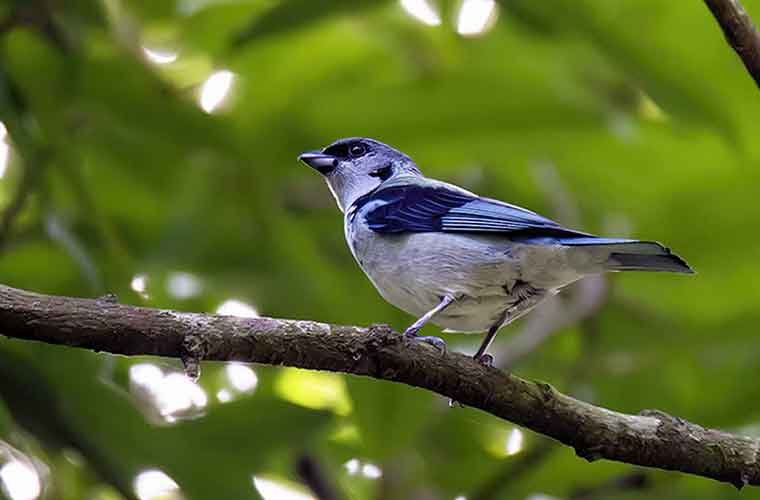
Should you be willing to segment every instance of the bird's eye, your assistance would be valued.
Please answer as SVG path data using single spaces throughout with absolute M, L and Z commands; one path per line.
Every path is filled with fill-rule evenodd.
M 349 148 L 349 152 L 351 156 L 351 157 L 356 158 L 361 156 L 365 154 L 367 150 L 365 146 L 360 143 L 358 143 L 353 145 Z

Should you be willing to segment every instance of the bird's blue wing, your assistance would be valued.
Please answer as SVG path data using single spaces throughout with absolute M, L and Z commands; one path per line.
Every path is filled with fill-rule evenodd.
M 477 198 L 465 192 L 414 185 L 400 185 L 378 190 L 356 201 L 357 212 L 361 211 L 368 225 L 373 231 L 381 233 L 417 232 L 433 232 L 442 230 L 442 217 L 452 209 L 461 206 Z
M 450 209 L 442 218 L 442 230 L 447 231 L 470 231 L 505 232 L 547 230 L 565 230 L 557 223 L 528 210 L 509 204 L 485 198 L 478 198 L 461 206 Z
M 370 229 L 379 233 L 424 232 L 452 232 L 507 233 L 514 236 L 531 237 L 581 236 L 586 234 L 564 228 L 554 221 L 522 208 L 495 200 L 479 197 L 468 192 L 450 187 L 444 184 L 424 185 L 405 184 L 382 188 L 357 201 L 356 213 L 361 212 Z

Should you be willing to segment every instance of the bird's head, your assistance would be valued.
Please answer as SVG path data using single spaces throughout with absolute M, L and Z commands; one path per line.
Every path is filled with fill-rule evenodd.
M 419 169 L 407 155 L 377 140 L 366 138 L 355 137 L 341 139 L 332 143 L 323 149 L 306 152 L 300 155 L 298 159 L 322 174 L 335 198 L 341 211 L 345 211 L 355 200 L 377 188 L 381 184 L 393 176 L 405 173 L 411 175 L 421 175 Z

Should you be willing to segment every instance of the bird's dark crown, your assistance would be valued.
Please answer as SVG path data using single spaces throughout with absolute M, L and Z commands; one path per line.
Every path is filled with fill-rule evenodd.
M 337 140 L 324 148 L 321 152 L 340 158 L 350 158 L 352 155 L 352 148 L 357 147 L 364 148 L 365 152 L 380 156 L 410 160 L 408 156 L 401 152 L 386 144 L 374 139 L 363 137 L 349 137 Z

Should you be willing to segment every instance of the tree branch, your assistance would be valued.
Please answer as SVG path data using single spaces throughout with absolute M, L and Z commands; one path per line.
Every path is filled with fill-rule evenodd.
M 721 27 L 727 41 L 738 54 L 747 70 L 760 88 L 760 33 L 739 0 L 704 0 L 706 4 Z
M 680 471 L 730 483 L 738 487 L 748 484 L 760 485 L 759 440 L 704 428 L 658 411 L 649 410 L 637 415 L 629 415 L 605 409 L 564 395 L 545 383 L 529 381 L 480 364 L 459 353 L 442 353 L 425 343 L 411 343 L 385 326 L 361 327 L 332 325 L 315 322 L 264 318 L 245 318 L 181 312 L 123 305 L 111 301 L 41 295 L 0 285 L 0 332 L 5 336 L 127 355 L 149 355 L 222 361 L 234 360 L 347 373 L 402 383 L 432 391 L 545 435 L 574 448 L 578 455 L 590 461 L 603 458 L 644 466 Z

